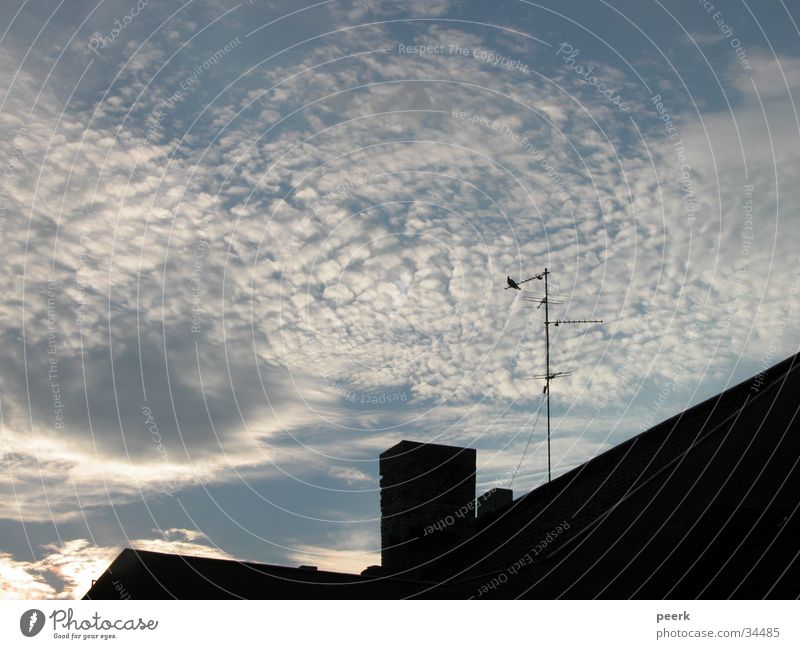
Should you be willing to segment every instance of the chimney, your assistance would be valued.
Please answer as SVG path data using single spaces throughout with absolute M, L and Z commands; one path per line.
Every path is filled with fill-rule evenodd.
M 401 442 L 380 454 L 381 523 L 382 568 L 389 573 L 405 572 L 408 577 L 425 570 L 425 563 L 439 556 L 465 537 L 471 531 L 475 515 L 476 453 L 475 449 L 407 441 Z
M 477 517 L 481 517 L 499 509 L 509 504 L 513 501 L 513 491 L 509 489 L 497 488 L 493 488 L 478 497 L 476 505 Z

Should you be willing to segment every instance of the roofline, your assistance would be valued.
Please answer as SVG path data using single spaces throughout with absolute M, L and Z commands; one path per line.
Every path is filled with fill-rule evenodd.
M 800 369 L 800 351 L 768 368 L 764 369 L 760 372 L 685 410 L 662 421 L 606 450 L 555 478 L 516 498 L 508 507 L 534 493 L 540 490 L 553 487 L 554 483 L 565 481 L 592 464 L 606 459 L 610 455 L 621 452 L 621 450 L 633 445 L 640 439 L 650 435 L 654 435 L 665 428 L 674 427 L 682 419 L 691 417 L 727 395 L 738 390 L 742 390 L 746 385 L 751 384 L 759 377 L 766 376 L 765 381 L 760 386 L 753 398 L 757 398 L 781 379 L 793 371 Z M 507 509 L 504 507 L 497 510 L 499 512 Z

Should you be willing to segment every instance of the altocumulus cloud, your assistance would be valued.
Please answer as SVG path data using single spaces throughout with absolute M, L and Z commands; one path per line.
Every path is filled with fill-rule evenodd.
M 108 44 L 80 85 L 57 79 L 42 85 L 57 55 L 39 50 L 24 66 L 13 44 L 0 47 L 2 85 L 8 89 L 0 116 L 5 168 L 2 289 L 0 367 L 3 425 L 3 519 L 73 521 L 110 505 L 162 500 L 213 485 L 283 480 L 341 493 L 376 491 L 374 456 L 404 436 L 480 447 L 482 482 L 489 483 L 515 466 L 540 396 L 527 377 L 542 371 L 540 315 L 501 287 L 505 278 L 556 268 L 560 317 L 603 317 L 606 326 L 557 331 L 553 364 L 582 370 L 560 384 L 555 455 L 559 467 L 573 466 L 641 428 L 652 399 L 680 366 L 680 383 L 659 418 L 688 405 L 704 377 L 721 388 L 739 363 L 756 370 L 766 350 L 777 359 L 791 352 L 799 331 L 793 321 L 776 334 L 797 265 L 791 236 L 798 190 L 797 120 L 785 99 L 800 86 L 798 60 L 751 48 L 752 76 L 732 61 L 714 69 L 726 101 L 693 103 L 662 57 L 647 59 L 642 71 L 625 59 L 584 59 L 631 107 L 620 112 L 556 55 L 557 40 L 503 23 L 435 20 L 462 10 L 454 3 L 338 3 L 288 19 L 301 35 L 274 49 L 265 45 L 269 29 L 252 33 L 245 6 L 230 12 L 210 4 L 194 18 L 158 31 L 159 8 L 151 5 L 119 42 Z M 94 570 L 109 559 L 112 544 L 94 546 L 81 537 L 47 548 L 45 559 L 28 562 L 4 555 L 3 573 L 16 591 L 42 596 L 76 592 L 85 579 L 71 572 L 72 558 Z M 283 558 L 334 567 L 376 561 L 375 519 L 340 505 L 318 515 L 354 524 L 351 531 L 282 541 Z M 529 63 L 526 70 L 503 70 L 486 59 L 454 53 L 406 55 L 399 44 L 491 51 Z M 243 43 L 209 65 L 189 95 L 170 100 L 193 70 L 235 37 Z M 59 64 L 77 82 L 87 61 L 77 39 Z M 176 533 L 147 547 L 196 552 L 198 538 Z M 542 458 L 536 447 L 516 486 L 526 488 L 541 480 Z M 758 217 L 745 254 L 743 206 L 748 199 Z M 658 93 L 677 132 L 673 139 L 651 98 Z M 749 267 L 770 269 L 767 275 L 741 271 L 744 256 Z M 42 577 L 58 573 L 63 589 Z

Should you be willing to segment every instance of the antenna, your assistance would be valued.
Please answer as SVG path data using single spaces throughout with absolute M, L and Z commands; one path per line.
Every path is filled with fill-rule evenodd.
M 550 295 L 548 287 L 548 277 L 551 273 L 546 267 L 543 273 L 534 276 L 523 281 L 534 279 L 544 280 L 544 297 L 536 298 L 525 296 L 524 300 L 538 303 L 537 309 L 543 304 L 545 308 L 545 340 L 546 354 L 545 373 L 529 377 L 533 379 L 545 380 L 543 391 L 547 400 L 547 444 L 548 466 L 548 482 L 551 482 L 551 432 L 550 399 L 551 394 L 550 385 L 551 380 L 560 377 L 570 376 L 573 372 L 567 371 L 551 372 L 550 365 L 550 345 L 549 334 L 550 326 L 558 326 L 566 324 L 581 324 L 600 323 L 604 321 L 593 319 L 569 320 L 549 320 L 549 313 Z M 552 304 L 560 304 L 564 301 L 553 300 Z

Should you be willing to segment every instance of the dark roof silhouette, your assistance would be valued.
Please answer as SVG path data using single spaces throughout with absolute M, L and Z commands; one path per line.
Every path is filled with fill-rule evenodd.
M 634 437 L 531 492 L 469 521 L 469 525 L 443 530 L 431 559 L 402 571 L 373 567 L 358 575 L 128 550 L 122 552 L 86 595 L 89 599 L 119 598 L 115 580 L 134 598 L 402 598 L 406 597 L 489 598 L 795 598 L 800 596 L 800 525 L 797 520 L 800 503 L 800 436 L 797 418 L 800 390 L 797 354 L 766 371 Z M 425 448 L 411 443 L 401 448 Z
M 122 551 L 83 599 L 119 599 L 122 591 L 132 599 L 162 599 L 166 598 L 187 599 L 266 599 L 275 598 L 298 599 L 354 599 L 403 598 L 412 596 L 420 591 L 420 584 L 411 580 L 378 578 L 297 567 L 292 567 L 128 549 Z

